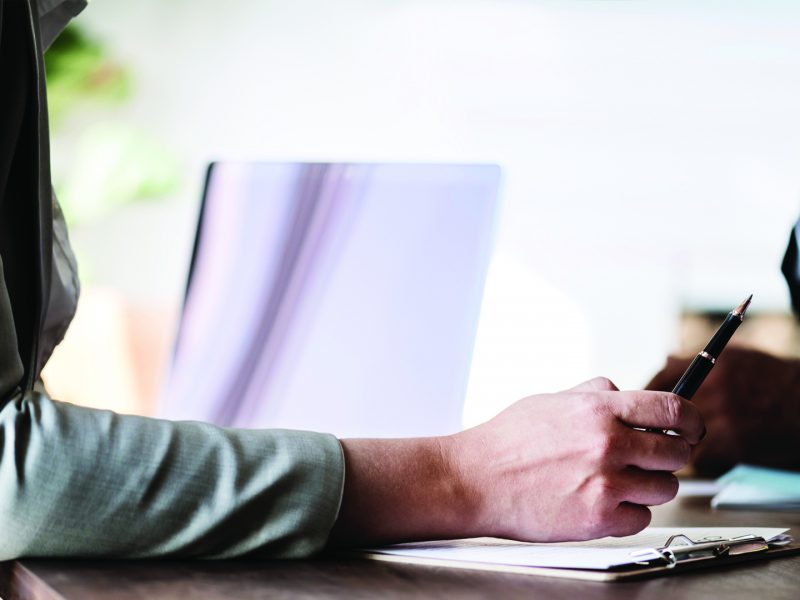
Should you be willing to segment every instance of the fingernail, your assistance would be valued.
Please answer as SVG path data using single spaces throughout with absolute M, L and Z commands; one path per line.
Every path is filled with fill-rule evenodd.
M 701 441 L 706 437 L 707 433 L 707 429 L 704 425 L 704 429 L 699 439 L 699 441 Z

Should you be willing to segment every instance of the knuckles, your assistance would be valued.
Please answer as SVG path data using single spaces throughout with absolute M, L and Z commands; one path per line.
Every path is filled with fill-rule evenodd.
M 629 437 L 631 432 L 624 430 L 620 430 L 613 428 L 599 431 L 595 436 L 591 454 L 595 462 L 602 465 L 609 464 L 615 464 L 623 457 L 627 456 L 630 450 L 631 444 Z
M 603 376 L 598 376 L 593 378 L 589 381 L 596 390 L 601 391 L 615 391 L 619 388 L 608 378 Z
M 674 394 L 668 393 L 663 395 L 661 403 L 663 413 L 662 416 L 663 422 L 665 427 L 677 427 L 681 422 L 681 418 L 684 412 L 684 401 L 678 396 Z
M 626 495 L 624 487 L 619 480 L 609 472 L 597 474 L 592 480 L 589 495 L 591 508 L 588 512 L 586 519 L 586 525 L 593 538 L 603 537 L 612 534 L 616 521 L 616 510 L 620 503 Z
M 605 473 L 601 473 L 595 479 L 594 486 L 595 488 L 594 495 L 596 503 L 601 506 L 615 506 L 625 495 L 625 489 L 612 475 Z

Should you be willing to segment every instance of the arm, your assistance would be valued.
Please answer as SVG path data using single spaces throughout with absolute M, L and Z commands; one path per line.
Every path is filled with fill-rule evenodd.
M 11 399 L 0 412 L 0 560 L 26 556 L 140 557 L 177 556 L 220 558 L 255 552 L 275 557 L 294 557 L 311 555 L 324 545 L 338 510 L 344 471 L 339 441 L 329 435 L 278 430 L 230 430 L 195 422 L 175 422 L 122 415 L 55 402 L 40 394 L 30 393 Z
M 674 496 L 678 485 L 670 472 L 685 464 L 690 445 L 700 438 L 702 425 L 692 405 L 672 395 L 655 392 L 617 392 L 606 380 L 595 380 L 568 392 L 525 398 L 487 423 L 451 437 L 393 440 L 343 440 L 347 474 L 342 505 L 339 512 L 343 465 L 341 448 L 335 438 L 321 434 L 275 430 L 228 430 L 201 423 L 165 421 L 117 414 L 58 403 L 36 393 L 13 399 L 0 412 L 0 524 L 0 560 L 29 556 L 155 557 L 160 556 L 231 557 L 254 552 L 274 557 L 303 557 L 321 550 L 335 521 L 333 542 L 344 544 L 487 535 L 542 541 L 622 535 L 638 531 L 650 521 L 647 505 L 665 502 Z M 677 429 L 685 438 L 633 430 L 628 425 Z

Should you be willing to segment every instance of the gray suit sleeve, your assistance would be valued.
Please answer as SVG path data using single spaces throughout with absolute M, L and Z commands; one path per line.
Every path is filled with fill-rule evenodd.
M 71 19 L 78 15 L 88 4 L 88 0 L 38 0 L 38 11 L 40 32 L 43 48 L 46 50 L 67 25 Z
M 193 422 L 177 422 L 123 415 L 53 401 L 46 396 L 32 391 L 10 400 L 0 412 L 0 561 L 24 556 L 139 557 L 171 556 L 221 558 L 252 554 L 274 557 L 306 557 L 320 550 L 324 545 L 339 510 L 344 477 L 344 463 L 339 440 L 327 434 L 281 430 L 234 430 Z

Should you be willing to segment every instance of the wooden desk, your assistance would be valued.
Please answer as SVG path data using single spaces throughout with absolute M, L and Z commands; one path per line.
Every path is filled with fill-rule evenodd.
M 652 598 L 676 599 L 705 598 L 760 600 L 800 598 L 800 555 L 790 557 L 751 563 L 732 568 L 708 570 L 637 582 L 600 583 L 550 579 L 531 576 L 445 569 L 354 560 L 326 559 L 299 561 L 109 561 L 23 560 L 4 564 L 0 573 L 0 596 L 6 600 L 111 600 L 172 599 L 185 600 L 289 598 L 455 598 L 478 599 L 546 598 L 550 600 Z M 707 498 L 682 498 L 654 511 L 654 525 L 762 526 L 779 525 L 792 526 L 800 535 L 800 513 L 769 513 L 710 510 Z

